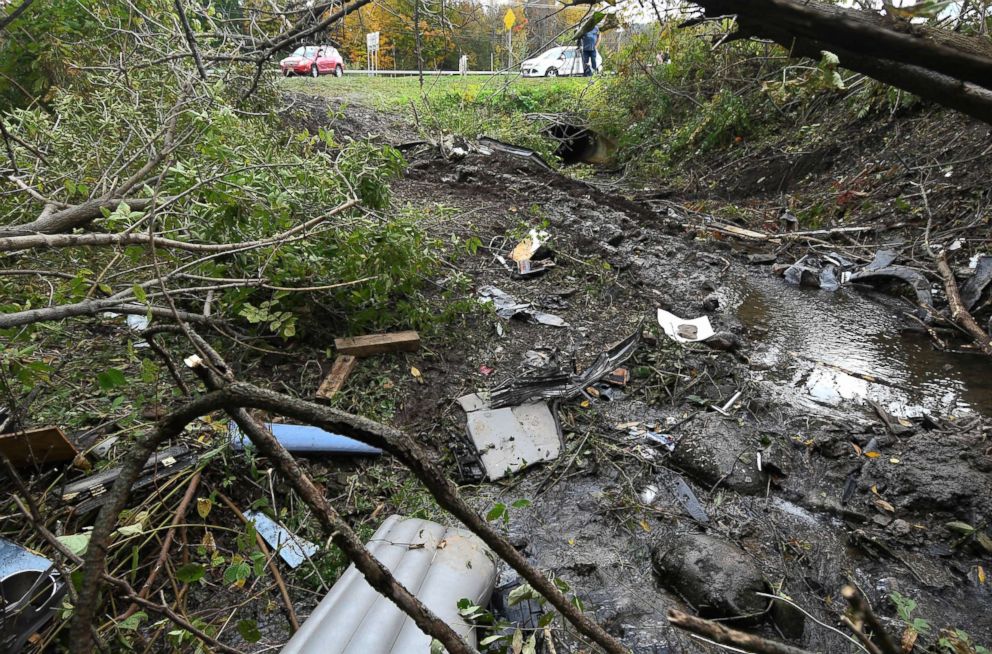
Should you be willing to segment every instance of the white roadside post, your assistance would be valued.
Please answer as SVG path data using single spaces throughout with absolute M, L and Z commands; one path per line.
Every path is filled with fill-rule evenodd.
M 367 70 L 374 76 L 379 69 L 378 55 L 380 44 L 380 32 L 366 33 L 367 57 Z

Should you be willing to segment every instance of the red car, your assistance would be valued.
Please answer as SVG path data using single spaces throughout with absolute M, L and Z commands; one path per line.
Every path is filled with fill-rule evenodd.
M 309 75 L 315 78 L 322 74 L 333 74 L 337 77 L 343 76 L 343 60 L 336 48 L 329 46 L 301 46 L 294 51 L 292 55 L 280 61 L 280 68 L 284 76 L 297 75 Z

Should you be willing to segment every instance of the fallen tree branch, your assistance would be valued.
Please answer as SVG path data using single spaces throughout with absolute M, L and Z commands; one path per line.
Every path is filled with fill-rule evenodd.
M 943 279 L 945 291 L 951 313 L 952 320 L 970 335 L 984 354 L 992 356 L 992 337 L 980 327 L 971 314 L 963 305 L 955 276 L 947 261 L 947 250 L 942 250 L 936 257 L 936 263 L 938 271 Z
M 845 585 L 841 591 L 841 595 L 849 604 L 855 617 L 870 627 L 876 639 L 875 644 L 882 654 L 901 654 L 901 649 L 892 639 L 864 597 L 852 585 Z
M 415 474 L 442 507 L 451 513 L 482 540 L 543 596 L 581 633 L 611 654 L 627 654 L 626 648 L 580 610 L 542 573 L 530 564 L 507 539 L 462 499 L 456 486 L 408 434 L 367 419 L 240 382 L 233 382 L 202 397 L 163 419 L 156 430 L 141 438 L 128 455 L 107 504 L 103 506 L 95 524 L 91 541 L 99 544 L 87 551 L 87 565 L 81 597 L 82 606 L 74 616 L 73 632 L 80 645 L 73 651 L 89 654 L 93 645 L 86 628 L 97 607 L 99 573 L 105 564 L 107 538 L 115 527 L 117 516 L 125 505 L 131 485 L 157 444 L 172 436 L 197 414 L 204 415 L 220 408 L 227 410 L 249 407 L 266 410 L 360 440 L 383 449 L 395 456 Z M 380 590 L 387 584 L 383 578 L 372 585 Z M 299 483 L 299 477 L 289 477 L 291 483 Z M 287 453 L 288 461 L 296 462 Z
M 779 0 L 756 0 L 744 4 L 731 0 L 694 0 L 709 17 L 736 15 L 740 28 L 735 38 L 770 39 L 788 51 L 791 56 L 820 60 L 823 50 L 835 53 L 843 67 L 861 73 L 992 124 L 992 42 L 983 36 L 971 36 L 890 19 L 876 13 L 841 7 L 815 1 Z
M 812 654 L 805 650 L 762 638 L 748 633 L 731 629 L 719 623 L 692 616 L 675 609 L 669 609 L 666 616 L 669 622 L 676 627 L 711 640 L 717 643 L 740 648 L 747 652 L 758 654 Z
M 72 247 L 122 246 L 135 244 L 150 245 L 158 248 L 175 249 L 198 253 L 222 253 L 245 249 L 258 248 L 277 244 L 299 233 L 313 228 L 332 217 L 359 204 L 359 199 L 351 199 L 334 208 L 328 212 L 275 235 L 261 239 L 236 243 L 196 243 L 154 236 L 141 232 L 109 234 L 99 233 L 75 234 L 35 234 L 6 236 L 0 231 L 0 251 L 15 251 L 29 249 L 46 249 Z
M 147 609 L 164 616 L 178 626 L 188 631 L 207 644 L 219 651 L 229 654 L 243 654 L 240 650 L 225 645 L 209 635 L 175 612 L 170 607 L 152 602 L 141 596 L 125 581 L 105 572 L 100 575 L 105 582 L 121 589 L 127 599 Z M 30 509 L 31 503 L 26 504 L 14 494 L 13 499 L 18 508 L 41 537 L 65 558 L 77 565 L 83 565 L 85 560 L 70 550 L 62 543 L 44 526 L 40 515 Z M 92 630 L 87 628 L 87 633 L 92 636 Z
M 149 208 L 154 201 L 149 198 L 114 198 L 91 200 L 56 211 L 43 214 L 35 220 L 26 224 L 10 226 L 0 230 L 0 237 L 34 234 L 53 234 L 82 226 L 102 216 L 102 209 L 116 210 L 122 203 L 126 203 L 131 209 L 140 210 Z
M 34 0 L 23 0 L 23 2 L 12 11 L 1 18 L 0 19 L 0 31 L 2 31 L 30 6 Z
M 171 545 L 178 527 L 184 520 L 193 497 L 198 487 L 202 472 L 198 470 L 191 477 L 186 490 L 174 514 L 173 519 L 163 541 L 160 553 L 148 575 L 138 592 L 139 597 L 147 599 L 153 585 L 160 571 L 164 566 L 170 553 Z M 117 617 L 117 621 L 124 621 L 139 609 L 137 603 L 132 602 L 129 608 L 121 615 Z
M 147 315 L 150 311 L 153 316 L 161 318 L 174 318 L 176 314 L 170 309 L 163 307 L 139 305 L 128 299 L 109 299 L 107 300 L 88 300 L 73 304 L 56 306 L 10 313 L 0 314 L 0 329 L 20 326 L 81 316 L 94 315 L 104 312 L 111 312 L 130 315 Z M 182 320 L 203 325 L 216 321 L 204 315 L 182 311 L 177 312 Z
M 70 652 L 90 654 L 94 646 L 94 639 L 90 626 L 96 622 L 95 618 L 100 602 L 101 581 L 106 580 L 105 563 L 110 544 L 110 535 L 116 527 L 120 512 L 125 506 L 132 485 L 159 443 L 179 436 L 189 423 L 204 415 L 223 408 L 222 399 L 216 394 L 209 394 L 190 402 L 161 420 L 155 430 L 135 440 L 122 462 L 120 476 L 108 494 L 108 502 L 99 511 L 83 560 L 83 578 L 79 593 L 79 600 L 72 619 Z M 147 601 L 132 592 L 129 599 L 144 606 Z
M 823 40 L 861 55 L 913 65 L 979 85 L 987 85 L 992 78 L 992 44 L 983 36 L 968 36 L 939 29 L 913 25 L 908 21 L 893 20 L 878 13 L 839 6 L 813 0 L 751 0 L 745 4 L 734 0 L 693 0 L 705 8 L 707 16 L 737 14 L 738 20 L 749 32 L 768 26 L 789 32 L 794 38 Z

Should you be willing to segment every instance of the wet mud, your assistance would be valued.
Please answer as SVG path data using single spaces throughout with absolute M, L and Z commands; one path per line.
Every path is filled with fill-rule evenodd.
M 649 339 L 626 365 L 636 373 L 616 401 L 579 399 L 555 405 L 565 437 L 561 457 L 500 482 L 464 485 L 463 491 L 484 514 L 494 503 L 529 499 L 529 507 L 510 509 L 506 528 L 513 542 L 540 568 L 567 581 L 587 610 L 637 654 L 715 651 L 667 625 L 668 607 L 727 617 L 737 626 L 818 652 L 860 652 L 848 639 L 815 623 L 837 626 L 845 607 L 839 591 L 847 583 L 861 588 L 897 639 L 904 628 L 889 597 L 894 591 L 918 601 L 917 613 L 935 628 L 919 640 L 917 652 L 935 643 L 940 628 L 960 627 L 981 643 L 992 643 L 992 588 L 983 578 L 992 568 L 992 553 L 981 542 L 992 516 L 992 388 L 986 359 L 938 352 L 899 315 L 905 306 L 887 295 L 848 288 L 831 293 L 788 286 L 765 266 L 747 265 L 747 251 L 686 226 L 688 219 L 673 202 L 653 202 L 564 176 L 503 152 L 447 157 L 438 148 L 426 145 L 407 148 L 408 170 L 393 188 L 398 203 L 437 208 L 422 227 L 447 244 L 479 239 L 478 253 L 450 252 L 444 276 L 431 282 L 439 294 L 467 278 L 466 299 L 488 284 L 562 318 L 569 326 L 560 328 L 485 315 L 465 317 L 414 363 L 430 384 L 400 386 L 396 423 L 429 445 L 456 476 L 455 452 L 464 441 L 465 419 L 454 399 L 521 374 L 530 351 L 549 353 L 579 371 L 597 355 L 642 325 Z M 540 226 L 551 234 L 554 268 L 538 277 L 512 276 L 493 255 L 508 251 L 528 228 Z M 658 307 L 687 318 L 707 314 L 728 347 L 674 344 L 652 321 Z M 552 624 L 555 652 L 578 654 L 591 648 L 558 619 Z M 386 141 L 408 140 L 409 134 L 390 117 L 376 117 Z M 813 617 L 807 619 L 781 602 L 753 598 L 757 589 L 786 595 Z M 673 452 L 628 426 L 650 424 L 675 442 Z M 685 482 L 699 505 L 672 490 L 673 474 Z M 340 133 L 365 137 L 366 126 L 345 122 Z M 888 412 L 896 423 L 886 424 L 869 400 Z M 499 583 L 514 581 L 513 572 L 503 566 Z M 722 413 L 711 407 L 722 407 L 739 391 L 742 395 Z M 947 523 L 962 523 L 975 530 L 967 535 Z
M 763 268 L 744 265 L 745 254 L 726 243 L 706 242 L 674 226 L 672 216 L 640 207 L 630 212 L 630 201 L 507 156 L 469 156 L 452 162 L 422 151 L 397 191 L 401 197 L 445 203 L 469 214 L 484 244 L 514 228 L 526 207 L 546 221 L 560 254 L 557 267 L 539 279 L 514 281 L 496 264 L 464 269 L 476 285 L 492 284 L 530 300 L 579 286 L 561 315 L 571 326 L 568 330 L 506 322 L 502 339 L 487 337 L 467 359 L 494 366 L 496 382 L 519 371 L 525 350 L 554 347 L 582 362 L 618 339 L 658 306 L 690 318 L 707 312 L 716 327 L 742 345 L 737 354 L 659 341 L 641 351 L 629 365 L 669 369 L 677 378 L 663 401 L 645 390 L 658 381 L 632 382 L 623 401 L 559 405 L 567 445 L 558 461 L 533 468 L 506 483 L 480 486 L 472 495 L 482 511 L 496 501 L 532 500 L 529 507 L 513 511 L 507 529 L 536 565 L 567 580 L 592 613 L 636 652 L 693 652 L 710 650 L 668 627 L 663 614 L 669 606 L 708 612 L 735 579 L 758 577 L 766 592 L 782 591 L 817 619 L 833 626 L 844 609 L 839 590 L 852 582 L 867 594 L 897 636 L 902 633 L 888 594 L 898 592 L 917 600 L 919 615 L 942 627 L 954 624 L 980 641 L 992 638 L 992 617 L 982 608 L 992 595 L 976 575 L 991 554 L 943 526 L 952 520 L 981 525 L 992 515 L 988 489 L 991 481 L 987 363 L 975 357 L 939 353 L 906 328 L 895 301 L 849 289 L 831 294 L 790 287 Z M 847 639 L 764 599 L 761 611 L 750 611 L 742 626 L 822 652 L 856 651 Z M 645 504 L 643 490 L 672 471 L 686 479 L 709 518 L 701 523 L 668 491 Z M 680 425 L 672 454 L 616 427 L 642 418 Z M 680 542 L 683 556 L 701 534 L 718 555 L 693 567 L 674 565 L 669 547 Z M 613 279 L 592 290 L 584 280 L 582 258 L 608 262 Z M 865 401 L 873 401 L 913 425 L 896 438 Z M 582 652 L 584 644 L 564 627 L 556 635 L 557 652 Z M 713 410 L 739 390 L 744 394 L 725 416 Z M 483 388 L 489 383 L 476 377 L 468 387 Z

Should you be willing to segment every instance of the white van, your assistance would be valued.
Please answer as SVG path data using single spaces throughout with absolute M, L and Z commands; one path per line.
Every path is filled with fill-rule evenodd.
M 537 56 L 526 60 L 521 63 L 521 72 L 524 77 L 580 76 L 584 74 L 581 53 L 576 45 L 552 48 Z M 597 69 L 601 68 L 602 59 L 597 51 L 596 56 Z

